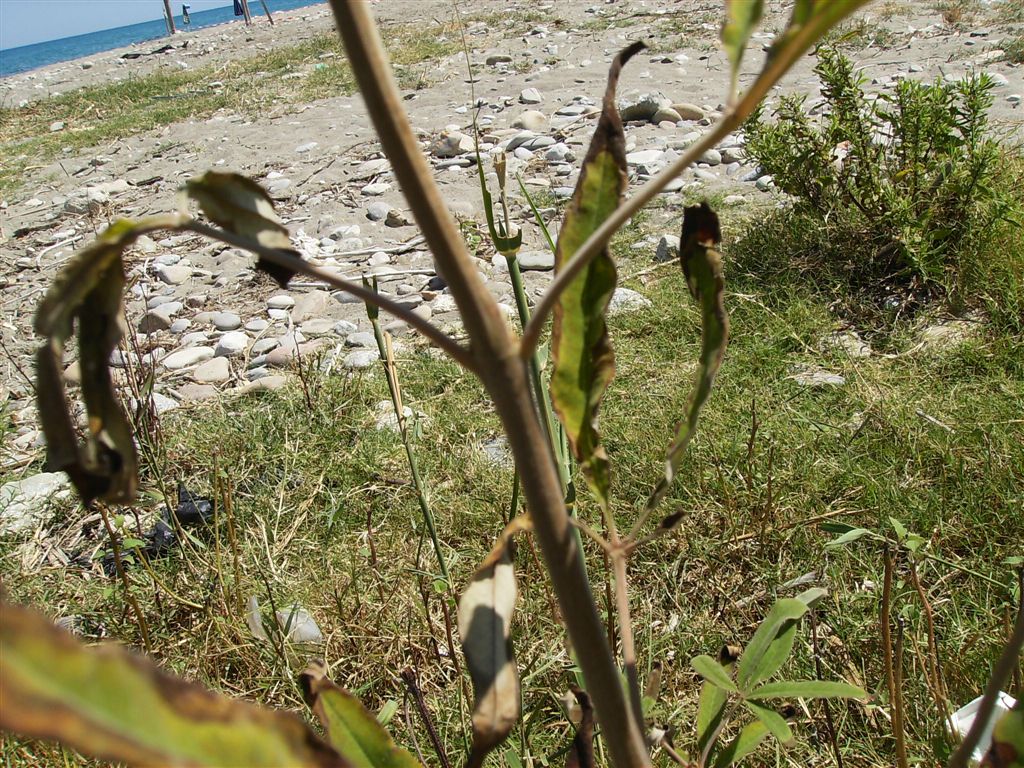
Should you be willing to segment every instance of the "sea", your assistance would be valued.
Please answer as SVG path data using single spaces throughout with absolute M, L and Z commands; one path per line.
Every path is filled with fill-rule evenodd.
M 167 37 L 166 21 L 162 18 L 154 20 L 60 39 L 0 50 L 0 77 L 6 77 L 41 67 L 131 45 Z M 229 1 L 226 6 L 190 13 L 190 24 L 186 26 L 181 15 L 175 16 L 174 21 L 177 30 L 185 32 L 243 19 L 235 16 L 233 4 Z M 307 6 L 322 4 L 325 0 L 265 0 L 270 12 L 285 11 Z M 263 9 L 259 0 L 249 0 L 250 13 L 256 18 L 263 16 Z M 173 0 L 172 7 L 181 10 L 182 0 Z

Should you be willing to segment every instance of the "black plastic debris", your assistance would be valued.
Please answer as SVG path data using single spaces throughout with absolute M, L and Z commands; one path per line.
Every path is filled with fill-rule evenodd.
M 214 510 L 213 501 L 190 491 L 180 482 L 177 487 L 178 501 L 173 511 L 166 506 L 153 528 L 142 536 L 146 546 L 127 549 L 122 548 L 122 563 L 129 568 L 139 552 L 149 560 L 164 556 L 180 542 L 174 521 L 183 529 L 204 527 L 212 522 Z M 101 563 L 104 573 L 109 577 L 116 576 L 116 565 L 112 551 L 104 553 Z

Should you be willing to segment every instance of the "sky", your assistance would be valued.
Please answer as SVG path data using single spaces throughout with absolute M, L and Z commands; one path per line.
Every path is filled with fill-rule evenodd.
M 143 22 L 163 17 L 163 0 L 0 0 L 0 49 L 5 49 Z M 173 14 L 180 15 L 182 2 L 188 2 L 192 13 L 232 4 L 231 0 L 171 0 Z

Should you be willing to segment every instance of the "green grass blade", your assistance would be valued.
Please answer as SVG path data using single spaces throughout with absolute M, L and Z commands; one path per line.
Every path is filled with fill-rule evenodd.
M 378 721 L 352 694 L 338 686 L 325 676 L 323 664 L 313 663 L 300 677 L 305 699 L 316 714 L 324 728 L 328 741 L 355 768 L 419 768 L 419 763 L 410 753 L 396 745 L 390 735 Z
M 554 362 L 550 387 L 553 405 L 592 490 L 603 507 L 607 509 L 610 480 L 610 464 L 596 428 L 597 413 L 603 396 L 614 374 L 614 355 L 607 332 L 605 314 L 616 284 L 617 271 L 606 248 L 563 291 L 555 305 L 551 347 Z M 611 67 L 601 115 L 561 229 L 556 249 L 555 271 L 570 261 L 579 248 L 619 205 L 626 185 L 625 143 L 622 123 L 615 106 L 615 91 L 620 70 L 629 58 L 644 47 L 640 42 L 627 48 L 616 57 Z
M 764 684 L 748 693 L 747 698 L 751 700 L 759 700 L 777 698 L 848 698 L 859 699 L 865 697 L 865 692 L 858 687 L 846 683 L 810 680 L 811 681 L 781 681 Z
M 0 602 L 0 702 L 0 729 L 35 738 L 56 740 L 96 759 L 140 765 L 245 766 L 273 768 L 284 765 L 323 768 L 344 768 L 350 765 L 293 714 L 263 709 L 213 693 L 194 684 L 166 675 L 149 660 L 112 645 L 96 648 L 86 648 L 41 615 L 6 602 Z

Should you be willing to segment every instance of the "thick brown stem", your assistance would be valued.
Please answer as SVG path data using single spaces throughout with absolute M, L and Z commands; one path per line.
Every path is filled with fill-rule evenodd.
M 442 276 L 446 279 L 470 337 L 475 367 L 495 404 L 509 440 L 534 525 L 534 530 L 591 694 L 613 764 L 618 768 L 651 765 L 642 733 L 636 725 L 620 683 L 614 656 L 608 647 L 566 509 L 552 449 L 538 419 L 530 394 L 528 368 L 519 355 L 518 345 L 481 280 L 435 184 L 410 127 L 368 4 L 359 0 L 330 0 L 340 33 L 377 134 Z

